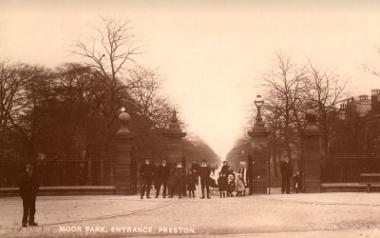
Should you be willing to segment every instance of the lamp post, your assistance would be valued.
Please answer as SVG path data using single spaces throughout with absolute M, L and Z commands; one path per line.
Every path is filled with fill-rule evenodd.
M 261 96 L 262 95 L 257 95 L 255 102 L 254 100 L 255 105 L 257 108 L 256 123 L 262 123 L 261 110 L 262 105 L 263 107 L 264 101 Z
M 247 133 L 251 137 L 252 155 L 252 161 L 255 161 L 255 166 L 252 166 L 253 181 L 252 182 L 252 189 L 253 193 L 261 193 L 265 194 L 268 193 L 267 186 L 266 184 L 269 183 L 269 175 L 268 170 L 269 164 L 268 160 L 267 145 L 268 133 L 265 127 L 265 125 L 261 116 L 261 109 L 264 104 L 264 100 L 262 99 L 261 95 L 257 95 L 256 99 L 254 101 L 255 105 L 257 109 L 257 113 L 255 121 L 252 129 Z
M 264 122 L 263 124 L 261 113 L 261 109 L 264 104 L 264 100 L 262 99 L 261 95 L 257 95 L 255 101 L 254 100 L 255 105 L 257 108 L 256 123 L 255 123 L 257 126 L 264 127 Z M 270 158 L 268 154 L 266 155 L 267 159 L 267 170 L 268 188 L 268 194 L 271 194 L 271 183 L 270 164 Z

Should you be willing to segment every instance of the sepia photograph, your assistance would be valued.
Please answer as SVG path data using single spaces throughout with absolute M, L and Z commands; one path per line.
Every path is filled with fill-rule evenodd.
M 0 237 L 14 238 L 39 237 L 97 237 L 292 238 L 380 238 L 380 2 L 375 0 L 192 0 L 0 0 Z

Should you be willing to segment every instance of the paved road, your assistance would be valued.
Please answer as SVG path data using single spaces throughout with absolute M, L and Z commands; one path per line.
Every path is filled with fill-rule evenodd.
M 21 200 L 17 198 L 0 198 L 0 236 L 11 237 L 23 237 L 40 235 L 48 237 L 69 237 L 85 235 L 102 237 L 127 236 L 167 236 L 224 237 L 370 237 L 380 237 L 380 193 L 325 193 L 319 194 L 264 195 L 222 199 L 215 197 L 209 200 L 193 199 L 188 198 L 180 199 L 148 199 L 141 200 L 136 196 L 81 196 L 59 197 L 38 197 L 37 208 L 36 220 L 42 225 L 36 228 L 20 228 L 21 212 Z

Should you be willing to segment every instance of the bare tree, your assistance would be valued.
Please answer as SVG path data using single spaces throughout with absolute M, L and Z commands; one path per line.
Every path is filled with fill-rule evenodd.
M 169 100 L 161 95 L 162 79 L 160 75 L 154 70 L 142 66 L 138 66 L 130 70 L 130 77 L 133 78 L 136 83 L 136 87 L 130 90 L 130 94 L 132 98 L 137 104 L 141 115 L 152 123 L 154 127 L 161 128 L 165 128 L 169 122 L 169 119 L 172 113 L 173 108 L 169 102 Z
M 116 19 L 103 17 L 101 27 L 97 29 L 97 33 L 90 42 L 79 41 L 75 45 L 72 51 L 73 54 L 81 56 L 86 60 L 85 64 L 90 67 L 96 70 L 99 80 L 107 91 L 101 95 L 103 104 L 101 106 L 102 113 L 106 120 L 103 130 L 104 134 L 106 148 L 110 137 L 110 132 L 116 118 L 116 114 L 122 104 L 123 98 L 128 100 L 128 91 L 135 87 L 140 78 L 129 77 L 129 71 L 133 66 L 128 65 L 135 62 L 135 56 L 139 54 L 139 48 L 135 42 L 129 26 L 130 22 Z
M 319 115 L 319 125 L 322 133 L 323 143 L 323 147 L 325 155 L 327 155 L 329 150 L 330 128 L 329 121 L 330 123 L 329 116 L 336 107 L 338 103 L 342 101 L 347 83 L 347 80 L 342 80 L 339 75 L 332 70 L 324 69 L 315 65 L 309 60 L 308 69 L 308 85 L 309 83 L 308 100 L 317 108 Z
M 21 76 L 22 67 L 9 66 L 7 63 L 1 61 L 0 66 L 0 135 L 3 136 L 11 121 L 12 116 L 18 113 L 22 107 L 21 107 L 20 103 L 22 102 L 24 96 L 22 92 L 26 78 Z
M 131 34 L 129 21 L 123 21 L 116 19 L 102 17 L 102 22 L 101 26 L 97 31 L 97 35 L 93 38 L 91 42 L 86 42 L 80 41 L 75 44 L 72 53 L 79 55 L 88 60 L 86 64 L 91 67 L 97 69 L 103 79 L 109 84 L 116 86 L 118 80 L 122 79 L 121 75 L 125 74 L 126 67 L 129 62 L 135 62 L 134 57 L 141 52 L 139 52 L 140 47 L 136 46 L 133 34 Z M 127 79 L 124 75 L 124 80 Z
M 266 102 L 266 110 L 269 111 L 267 118 L 268 122 L 272 123 L 271 128 L 280 132 L 280 136 L 286 152 L 291 155 L 291 143 L 297 143 L 297 134 L 301 129 L 301 120 L 302 118 L 300 108 L 299 106 L 303 100 L 306 72 L 304 67 L 300 67 L 292 63 L 291 58 L 280 54 L 276 54 L 276 60 L 277 62 L 275 66 L 269 73 L 264 76 L 265 86 L 267 93 Z
M 25 90 L 24 92 L 25 84 L 28 79 L 29 75 L 25 74 L 25 65 L 10 65 L 5 62 L 1 62 L 0 65 L 0 150 L 1 148 L 0 154 L 1 158 L 4 152 L 6 137 L 13 128 L 14 123 L 19 115 L 25 107 Z
M 37 131 L 41 128 L 39 127 L 41 118 L 40 112 L 41 107 L 48 98 L 51 91 L 51 83 L 48 79 L 50 71 L 40 66 L 33 66 L 21 64 L 10 66 L 3 64 L 1 70 L 1 84 L 0 88 L 1 94 L 0 104 L 1 102 L 0 112 L 1 116 L 0 120 L 1 124 L 1 138 L 10 132 L 20 138 L 23 143 L 27 144 L 27 147 L 24 152 L 30 155 L 34 153 Z

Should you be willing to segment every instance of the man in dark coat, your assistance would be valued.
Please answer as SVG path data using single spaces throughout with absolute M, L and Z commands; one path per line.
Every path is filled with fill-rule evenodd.
M 173 181 L 172 186 L 170 190 L 170 198 L 173 198 L 175 192 L 177 192 L 180 199 L 181 198 L 184 192 L 186 183 L 186 175 L 182 165 L 182 163 L 177 163 L 177 165 L 175 169 L 173 169 L 171 176 L 171 180 Z
M 283 195 L 286 192 L 288 195 L 290 192 L 290 181 L 292 174 L 292 167 L 289 159 L 287 155 L 285 155 L 283 160 L 281 162 L 281 168 L 282 182 L 282 186 L 281 191 Z
M 202 196 L 201 199 L 204 199 L 205 197 L 204 190 L 206 189 L 207 194 L 207 198 L 210 199 L 209 192 L 209 185 L 210 181 L 211 169 L 207 164 L 205 160 L 203 160 L 199 169 L 199 174 L 201 181 Z
M 150 199 L 150 191 L 154 174 L 154 168 L 151 164 L 149 159 L 145 159 L 145 164 L 141 166 L 140 170 L 140 174 L 142 179 L 141 196 L 141 199 L 143 199 L 146 190 L 146 198 Z
M 167 185 L 170 173 L 169 167 L 167 165 L 166 160 L 162 160 L 161 164 L 157 169 L 156 179 L 158 180 L 156 182 L 157 186 L 156 190 L 157 189 L 155 198 L 158 198 L 160 192 L 161 184 L 163 187 L 163 198 L 166 198 L 167 189 Z
M 23 201 L 23 211 L 22 226 L 26 228 L 28 222 L 30 226 L 35 226 L 39 225 L 35 222 L 35 205 L 37 193 L 39 189 L 39 179 L 36 172 L 35 173 L 34 168 L 31 163 L 27 163 L 26 166 L 26 170 L 23 174 L 21 178 L 19 190 L 20 191 L 20 195 Z

